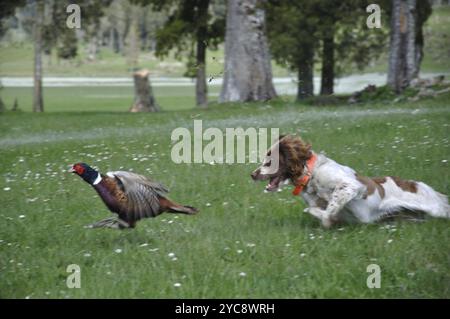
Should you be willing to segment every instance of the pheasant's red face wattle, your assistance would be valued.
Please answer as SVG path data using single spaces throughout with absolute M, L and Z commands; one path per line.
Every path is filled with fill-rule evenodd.
M 77 173 L 79 175 L 80 175 L 84 174 L 85 170 L 85 169 L 82 165 L 78 164 L 74 164 L 72 168 L 72 172 Z

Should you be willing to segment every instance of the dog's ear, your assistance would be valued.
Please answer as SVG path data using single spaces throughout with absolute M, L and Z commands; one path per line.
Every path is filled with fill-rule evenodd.
M 292 178 L 297 179 L 302 175 L 303 171 L 305 165 L 307 160 L 312 156 L 311 144 L 305 142 L 298 136 L 289 135 L 279 142 L 279 151 L 281 155 L 282 155 L 286 162 L 287 168 Z

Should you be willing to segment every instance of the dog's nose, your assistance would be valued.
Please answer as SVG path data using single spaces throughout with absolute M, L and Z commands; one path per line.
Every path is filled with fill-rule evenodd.
M 258 173 L 259 172 L 255 171 L 251 173 L 251 178 L 254 180 L 256 180 Z

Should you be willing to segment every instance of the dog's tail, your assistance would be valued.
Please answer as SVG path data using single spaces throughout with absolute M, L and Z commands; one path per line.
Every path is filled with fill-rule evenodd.
M 395 212 L 404 209 L 415 211 L 422 211 L 433 217 L 450 218 L 450 207 L 447 196 L 436 191 L 428 185 L 422 182 L 412 182 L 416 185 L 414 191 L 407 191 L 403 190 L 398 186 L 396 184 L 392 178 L 388 178 L 386 183 L 382 184 L 386 191 L 386 196 L 381 205 L 381 209 L 387 212 Z

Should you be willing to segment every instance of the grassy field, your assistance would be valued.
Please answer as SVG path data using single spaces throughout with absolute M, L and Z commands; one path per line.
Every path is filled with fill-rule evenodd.
M 112 111 L 123 110 L 118 104 L 107 109 L 105 104 L 84 100 L 89 91 L 56 94 L 47 100 L 48 108 L 58 105 L 58 110 L 69 110 L 77 103 L 83 110 L 91 103 L 93 112 L 54 112 L 43 114 L 9 112 L 0 115 L 0 219 L 0 298 L 82 298 L 89 297 L 112 298 L 296 298 L 337 297 L 450 298 L 450 220 L 432 219 L 419 223 L 396 221 L 382 224 L 345 226 L 328 230 L 322 229 L 318 221 L 303 212 L 304 202 L 290 194 L 290 188 L 275 194 L 263 194 L 264 184 L 252 182 L 249 175 L 257 164 L 214 165 L 206 164 L 175 164 L 170 160 L 172 130 L 180 126 L 192 129 L 193 119 L 202 119 L 204 127 L 279 127 L 282 133 L 298 133 L 311 142 L 316 151 L 324 151 L 332 158 L 370 176 L 390 174 L 424 181 L 442 193 L 449 194 L 450 95 L 414 103 L 312 108 L 282 100 L 257 104 L 212 105 L 208 110 L 183 110 L 153 114 L 133 114 Z M 111 215 L 94 191 L 79 178 L 66 172 L 69 164 L 81 161 L 87 162 L 103 171 L 124 169 L 147 174 L 167 185 L 174 200 L 198 207 L 201 212 L 195 216 L 164 214 L 157 218 L 141 221 L 133 231 L 89 230 L 82 226 Z M 366 266 L 376 263 L 382 268 L 381 289 L 368 289 Z M 77 263 L 81 268 L 81 289 L 68 289 L 66 266 Z M 167 109 L 183 101 L 167 100 Z
M 123 112 L 128 110 L 132 104 L 134 99 L 134 87 L 105 87 L 50 87 L 42 89 L 45 103 L 44 107 L 46 112 L 74 112 L 72 111 L 84 112 L 91 111 L 96 112 L 100 111 L 107 112 Z M 195 108 L 195 89 L 193 86 L 187 87 L 177 87 L 167 86 L 165 87 L 153 87 L 153 90 L 157 104 L 164 110 L 183 110 Z M 33 88 L 8 87 L 1 90 L 1 96 L 8 109 L 11 109 L 15 98 L 17 98 L 19 107 L 22 111 L 32 111 L 32 100 Z M 220 86 L 209 87 L 209 97 L 212 101 L 216 100 L 220 90 Z

